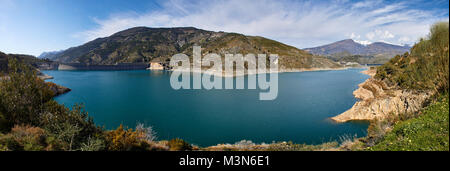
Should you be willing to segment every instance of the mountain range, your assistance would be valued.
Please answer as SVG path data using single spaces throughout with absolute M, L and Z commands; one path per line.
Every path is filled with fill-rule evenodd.
M 317 47 L 303 49 L 313 54 L 318 55 L 325 56 L 335 61 L 357 62 L 362 63 L 384 63 L 388 61 L 396 55 L 403 54 L 411 49 L 411 47 L 407 45 L 403 46 L 395 45 L 382 42 L 377 42 L 366 45 L 361 44 L 350 39 L 343 40 L 329 44 Z
M 99 38 L 77 47 L 73 47 L 66 50 L 48 55 L 49 59 L 64 63 L 81 63 L 103 65 L 107 65 L 119 63 L 140 63 L 154 61 L 168 61 L 174 54 L 183 53 L 192 58 L 192 49 L 195 44 L 201 46 L 203 55 L 207 53 L 217 53 L 223 57 L 226 54 L 235 54 L 240 53 L 245 55 L 249 53 L 258 54 L 278 54 L 280 67 L 288 69 L 321 68 L 334 68 L 341 67 L 341 65 L 331 60 L 324 57 L 313 55 L 303 50 L 272 40 L 263 37 L 255 36 L 248 36 L 236 33 L 218 32 L 208 31 L 191 27 L 162 28 L 135 27 L 114 34 L 108 37 Z
M 65 51 L 63 50 L 59 50 L 61 51 L 56 51 L 44 52 L 40 54 L 37 58 L 46 59 L 46 58 L 49 59 L 53 59 L 59 54 Z

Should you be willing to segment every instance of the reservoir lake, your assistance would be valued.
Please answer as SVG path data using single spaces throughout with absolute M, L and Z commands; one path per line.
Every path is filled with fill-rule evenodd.
M 348 69 L 342 70 L 282 73 L 278 74 L 279 84 L 278 97 L 272 101 L 259 101 L 259 93 L 268 90 L 205 90 L 173 90 L 170 84 L 170 72 L 141 70 L 137 71 L 42 71 L 55 78 L 50 81 L 72 89 L 69 93 L 56 97 L 56 101 L 69 107 L 76 103 L 82 103 L 89 114 L 97 125 L 103 126 L 107 129 L 115 129 L 121 124 L 129 128 L 134 128 L 138 122 L 152 126 L 157 133 L 158 140 L 165 140 L 173 138 L 181 138 L 192 144 L 207 146 L 225 143 L 231 144 L 243 140 L 250 140 L 256 143 L 267 143 L 283 141 L 290 141 L 297 143 L 318 144 L 331 141 L 339 141 L 344 137 L 365 136 L 368 124 L 364 122 L 335 123 L 329 119 L 351 108 L 356 101 L 352 93 L 360 84 L 370 77 L 360 73 L 364 69 Z

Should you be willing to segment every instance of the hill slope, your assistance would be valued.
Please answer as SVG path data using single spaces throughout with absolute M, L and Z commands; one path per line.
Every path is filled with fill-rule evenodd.
M 438 22 L 431 27 L 429 35 L 421 40 L 411 49 L 411 53 L 406 53 L 402 55 L 398 55 L 385 64 L 376 68 L 376 72 L 373 78 L 368 79 L 364 83 L 360 84 L 358 89 L 354 93 L 355 97 L 360 99 L 351 109 L 331 119 L 339 122 L 353 120 L 372 120 L 368 129 L 368 136 L 354 144 L 359 144 L 363 143 L 366 149 L 371 150 L 443 150 L 448 151 L 449 145 L 448 123 L 449 73 L 449 22 Z
M 384 138 L 373 147 L 368 148 L 368 150 L 377 151 L 449 151 L 449 99 L 448 94 L 441 96 L 437 101 L 432 103 L 430 106 L 426 107 L 418 117 L 403 121 L 401 121 L 394 126 L 390 132 L 386 134 Z
M 17 59 L 17 60 L 33 67 L 33 68 L 44 69 L 49 69 L 53 68 L 54 63 L 51 61 L 47 59 L 40 59 L 30 55 L 16 54 L 6 54 L 2 52 L 0 52 L 0 72 L 7 72 L 8 70 L 8 63 L 10 59 Z
M 312 55 L 302 50 L 271 40 L 261 37 L 247 36 L 235 33 L 215 32 L 198 29 L 192 27 L 170 28 L 158 28 L 136 27 L 119 32 L 109 37 L 99 38 L 80 46 L 71 48 L 55 55 L 55 60 L 61 62 L 74 62 L 94 64 L 111 64 L 129 62 L 148 62 L 157 59 L 160 61 L 165 61 L 175 54 L 180 53 L 184 53 L 191 57 L 193 45 L 201 45 L 203 54 L 210 53 L 219 53 L 222 57 L 227 53 L 233 54 L 240 53 L 245 54 L 249 53 L 260 54 L 279 54 L 280 67 L 285 68 L 336 68 L 342 66 L 326 58 Z

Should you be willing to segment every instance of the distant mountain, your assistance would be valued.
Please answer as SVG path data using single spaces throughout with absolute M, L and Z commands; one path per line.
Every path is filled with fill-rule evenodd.
M 397 55 L 398 54 L 402 54 L 410 51 L 411 47 L 407 45 L 403 46 L 396 45 L 380 42 L 377 42 L 367 45 L 367 55 L 387 54 L 394 54 L 393 56 Z
M 65 50 L 61 50 L 59 51 L 44 52 L 42 53 L 38 56 L 38 58 L 43 59 L 52 59 L 56 58 L 56 56 L 64 51 Z
M 307 52 L 279 42 L 261 37 L 255 36 L 247 36 L 235 33 L 217 32 L 203 30 L 191 27 L 169 28 L 158 28 L 136 27 L 116 33 L 111 36 L 103 38 L 99 38 L 77 47 L 70 48 L 60 53 L 57 53 L 53 59 L 60 62 L 71 63 L 104 64 L 126 63 L 129 62 L 138 63 L 147 62 L 155 60 L 162 61 L 168 61 L 174 54 L 183 53 L 191 57 L 193 45 L 201 45 L 203 54 L 210 53 L 219 53 L 222 57 L 227 53 L 233 54 L 240 53 L 245 54 L 249 53 L 260 54 L 278 54 L 279 58 L 280 66 L 284 68 L 332 68 L 341 67 L 340 65 L 326 58 L 312 55 Z
M 371 44 L 365 45 L 358 43 L 351 39 L 348 39 L 317 47 L 303 49 L 313 54 L 318 55 L 326 56 L 336 61 L 338 61 L 344 58 L 350 59 L 348 57 L 355 59 L 359 56 L 364 57 L 363 61 L 367 63 L 384 63 L 388 61 L 396 55 L 398 54 L 402 54 L 409 51 L 412 48 L 409 46 L 401 46 L 380 42 L 376 42 Z M 359 62 L 357 61 L 346 61 L 349 62 Z
M 409 51 L 411 47 L 407 46 L 401 46 L 389 44 L 381 42 L 377 42 L 367 45 L 360 44 L 351 39 L 348 39 L 317 47 L 303 49 L 313 54 L 326 56 L 338 53 L 347 52 L 353 55 L 367 55 L 388 54 L 402 54 Z

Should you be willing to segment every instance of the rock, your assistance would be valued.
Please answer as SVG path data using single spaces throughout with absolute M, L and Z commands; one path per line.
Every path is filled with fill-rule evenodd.
M 49 86 L 51 91 L 53 91 L 54 95 L 54 97 L 64 94 L 71 91 L 71 89 L 63 86 L 59 85 L 56 84 L 51 82 L 47 82 L 48 87 Z
M 376 71 L 378 71 L 374 68 L 370 68 L 367 70 L 365 70 L 360 73 L 362 73 L 368 75 L 372 77 L 376 75 Z
M 357 99 L 366 100 L 374 98 L 373 92 L 363 88 L 360 88 L 356 90 L 353 93 L 353 94 Z M 364 84 L 360 84 L 359 87 L 362 87 L 363 85 Z
M 345 122 L 353 120 L 364 120 L 383 119 L 387 117 L 392 114 L 397 115 L 401 113 L 417 112 L 423 107 L 423 103 L 433 94 L 431 92 L 427 92 L 407 90 L 403 90 L 392 87 L 388 87 L 383 81 L 377 80 L 373 78 L 370 78 L 360 85 L 358 89 L 354 91 L 353 95 L 361 101 L 356 102 L 352 108 L 345 112 L 331 119 L 337 122 Z
M 51 79 L 55 78 L 53 77 L 43 73 L 38 69 L 36 69 L 37 75 L 37 77 L 43 80 Z
M 45 74 L 44 75 L 40 75 L 37 77 L 43 80 L 52 79 L 55 77 L 51 76 Z

